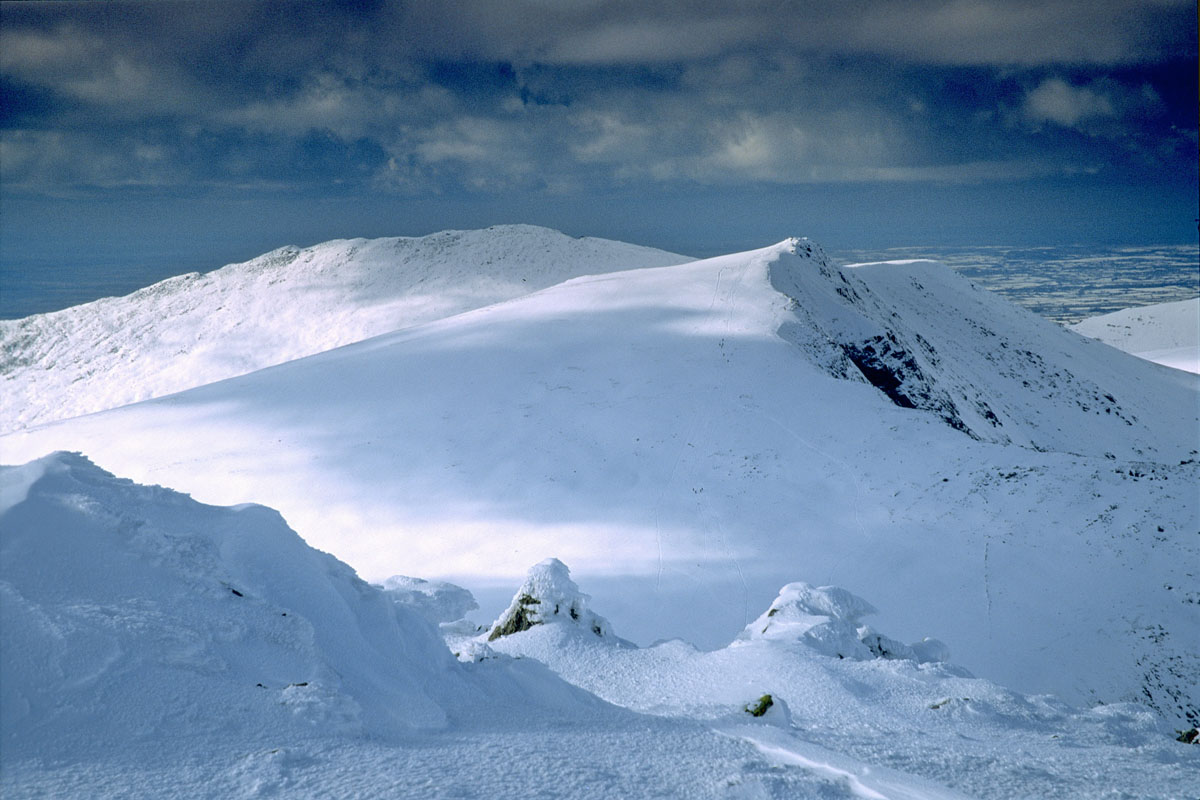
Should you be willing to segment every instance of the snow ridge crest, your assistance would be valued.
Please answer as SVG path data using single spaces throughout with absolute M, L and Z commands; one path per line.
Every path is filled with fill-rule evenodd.
M 771 287 L 791 301 L 777 334 L 803 350 L 812 362 L 834 378 L 870 383 L 898 407 L 931 412 L 949 426 L 977 440 L 1073 454 L 1168 462 L 1189 456 L 1186 446 L 1162 452 L 1158 443 L 1176 441 L 1179 427 L 1196 424 L 1195 414 L 1178 417 L 1186 393 L 1144 399 L 1128 391 L 1135 373 L 1147 371 L 1144 364 L 1113 362 L 1060 327 L 979 288 L 938 262 L 917 260 L 838 267 L 819 248 L 805 239 L 789 239 L 769 251 L 766 268 Z

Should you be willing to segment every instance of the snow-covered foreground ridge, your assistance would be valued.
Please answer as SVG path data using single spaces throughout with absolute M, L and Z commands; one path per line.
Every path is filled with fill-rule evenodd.
M 472 603 L 462 588 L 398 577 L 379 588 L 364 583 L 344 564 L 305 545 L 274 511 L 261 506 L 211 507 L 172 491 L 115 478 L 76 454 L 58 453 L 23 466 L 0 468 L 0 737 L 0 790 L 6 798 L 453 797 L 939 798 L 1093 797 L 1106 792 L 1132 798 L 1186 797 L 1200 775 L 1193 750 L 1144 708 L 1131 705 L 1076 710 L 1051 697 L 1023 697 L 943 662 L 945 647 L 925 642 L 925 658 L 860 623 L 872 606 L 842 589 L 791 583 L 733 643 L 707 654 L 676 640 L 640 651 L 609 631 L 557 559 L 536 566 L 513 600 L 539 611 L 501 636 L 471 635 L 465 620 L 441 626 L 462 660 L 456 660 L 429 619 Z
M 165 398 L 0 438 L 5 460 L 23 461 L 56 449 L 80 450 L 136 480 L 172 485 L 212 503 L 264 502 L 278 509 L 309 543 L 344 558 L 372 581 L 398 573 L 457 580 L 494 610 L 496 584 L 514 579 L 548 553 L 556 553 L 585 577 L 616 629 L 640 644 L 675 635 L 707 648 L 726 643 L 797 576 L 870 594 L 883 610 L 879 625 L 904 642 L 943 637 L 966 668 L 1024 691 L 1052 691 L 1074 702 L 1141 700 L 1180 725 L 1200 708 L 1196 566 L 1198 562 L 1197 378 L 1120 354 L 1025 312 L 928 261 L 833 268 L 811 242 L 791 240 L 761 250 L 675 266 L 579 278 L 535 294 Z
M 1124 351 L 1153 362 L 1194 373 L 1200 373 L 1200 298 L 1126 309 L 1086 319 L 1072 326 L 1072 330 Z
M 658 250 L 596 238 L 573 238 L 553 230 L 525 225 L 509 225 L 474 231 L 447 231 L 423 237 L 337 240 L 305 248 L 286 246 L 244 263 L 233 264 L 205 274 L 192 273 L 169 279 L 121 298 L 109 298 L 59 311 L 0 323 L 0 432 L 111 408 L 209 383 L 528 293 L 579 275 L 679 263 L 689 259 Z
M 302 731 L 321 726 L 334 732 L 390 732 L 443 727 L 471 710 L 465 701 L 472 691 L 430 626 L 412 612 L 402 613 L 382 595 L 369 590 L 346 565 L 305 545 L 275 511 L 259 506 L 211 508 L 164 488 L 139 486 L 115 478 L 76 454 L 59 453 L 20 467 L 4 467 L 2 488 L 4 656 L 2 689 L 5 753 L 54 758 L 70 757 L 115 743 L 218 732 L 224 724 L 274 725 Z

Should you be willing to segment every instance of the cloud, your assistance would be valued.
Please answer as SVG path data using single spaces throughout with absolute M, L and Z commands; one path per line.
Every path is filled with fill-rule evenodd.
M 179 85 L 181 76 L 173 66 L 148 63 L 129 53 L 112 49 L 102 37 L 70 26 L 63 26 L 48 32 L 5 32 L 0 43 L 0 70 L 10 79 L 53 91 L 63 98 L 132 113 L 161 113 L 168 110 L 180 110 L 187 102 L 187 96 L 193 90 Z
M 917 63 L 975 65 L 1130 64 L 1196 52 L 1194 4 L 1180 0 L 1095 0 L 1086 4 L 1067 0 L 849 0 L 837 4 L 764 0 L 717 3 L 707 0 L 676 0 L 549 3 L 544 0 L 521 0 L 500 4 L 484 0 L 461 0 L 453 5 L 427 0 L 410 4 L 391 23 L 410 36 L 419 51 L 440 57 L 564 64 L 655 63 L 715 58 L 740 52 L 793 54 L 803 58 L 834 56 L 879 56 Z
M 346 139 L 369 135 L 378 122 L 403 116 L 396 105 L 407 94 L 392 87 L 378 87 L 326 72 L 310 76 L 300 88 L 287 94 L 249 98 L 247 102 L 227 104 L 210 117 L 213 122 L 249 130 L 290 135 L 301 135 L 312 130 L 328 130 Z
M 107 188 L 160 187 L 176 184 L 183 176 L 170 156 L 170 151 L 159 144 L 131 136 L 115 141 L 100 142 L 84 131 L 14 131 L 0 139 L 0 182 L 9 189 L 22 188 L 70 187 Z
M 1064 127 L 1073 127 L 1084 121 L 1100 117 L 1111 117 L 1115 115 L 1113 103 L 1108 96 L 1089 88 L 1073 86 L 1060 78 L 1049 78 L 1028 93 L 1023 106 L 1024 115 L 1034 122 L 1048 121 Z
M 1166 68 L 1195 49 L 1192 7 L 1174 0 L 1098 0 L 1091 4 L 1038 0 L 852 0 L 830 5 L 776 0 L 709 1 L 535 0 L 347 4 L 311 2 L 268 4 L 238 3 L 16 4 L 0 20 L 0 88 L 12 105 L 3 122 L 5 188 L 144 185 L 349 186 L 403 192 L 584 187 L 595 190 L 642 181 L 679 186 L 809 182 L 1006 180 L 1121 163 L 1134 148 L 1151 162 L 1191 163 L 1177 130 L 1194 131 L 1194 100 Z M 1090 134 L 1086 151 L 1072 129 Z M 1155 72 L 1137 65 L 1156 58 Z
M 743 14 L 728 14 L 713 18 L 695 17 L 649 19 L 633 17 L 606 21 L 595 27 L 570 30 L 539 48 L 543 60 L 556 63 L 592 64 L 652 63 L 689 61 L 721 55 L 740 46 L 751 45 L 766 38 L 762 26 L 751 16 Z
M 847 48 L 923 63 L 1008 66 L 1087 65 L 1135 64 L 1159 60 L 1172 54 L 1195 53 L 1193 5 L 1186 2 L 1099 0 L 1088 3 L 1034 0 L 940 0 L 936 2 L 870 4 L 854 23 L 850 13 L 838 17 L 835 24 Z

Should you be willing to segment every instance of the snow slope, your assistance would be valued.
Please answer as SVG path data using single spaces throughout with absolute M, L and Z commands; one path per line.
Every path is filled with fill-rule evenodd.
M 1200 297 L 1189 300 L 1125 309 L 1084 320 L 1069 327 L 1076 332 L 1155 363 L 1194 373 L 1200 373 Z
M 471 604 L 459 587 L 397 579 L 384 590 L 367 585 L 333 557 L 308 548 L 270 508 L 204 506 L 179 493 L 115 478 L 77 454 L 57 453 L 20 467 L 0 468 L 0 738 L 0 792 L 6 798 L 516 798 L 532 797 L 849 798 L 1186 797 L 1200 776 L 1192 745 L 1179 743 L 1154 715 L 1133 704 L 1078 711 L 1050 697 L 1023 697 L 943 663 L 924 663 L 878 646 L 893 642 L 858 623 L 871 606 L 842 589 L 789 584 L 763 615 L 728 647 L 704 654 L 676 640 L 641 651 L 605 630 L 561 562 L 550 559 L 534 569 L 512 603 L 542 607 L 535 625 L 485 641 L 481 632 L 471 657 L 456 661 L 422 614 Z M 829 648 L 838 639 L 860 648 L 841 660 Z
M 0 323 L 0 432 L 102 410 L 187 389 L 528 293 L 579 275 L 684 262 L 687 258 L 648 248 L 596 238 L 573 238 L 545 228 L 513 224 L 480 231 L 447 231 L 423 237 L 339 240 L 304 248 L 284 247 L 244 263 L 230 265 L 206 274 L 192 273 L 168 279 L 122 298 L 108 298 L 59 311 Z
M 21 461 L 63 448 L 79 449 L 137 480 L 176 486 L 209 503 L 258 501 L 277 507 L 305 540 L 346 560 L 372 581 L 397 573 L 453 580 L 472 589 L 486 611 L 499 611 L 525 565 L 554 554 L 576 567 L 616 629 L 638 643 L 677 635 L 703 647 L 720 647 L 759 614 L 780 587 L 801 577 L 866 593 L 883 609 L 880 626 L 907 642 L 932 634 L 950 641 L 965 668 L 1023 691 L 1052 691 L 1074 702 L 1144 700 L 1170 721 L 1194 718 L 1200 705 L 1196 565 L 1200 563 L 1196 378 L 1114 352 L 1010 305 L 935 264 L 915 261 L 835 269 L 804 239 L 690 264 L 575 279 L 542 292 L 173 396 L 0 438 L 4 460 Z

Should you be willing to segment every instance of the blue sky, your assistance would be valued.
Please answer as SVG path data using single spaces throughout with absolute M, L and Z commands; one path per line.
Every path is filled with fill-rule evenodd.
M 527 222 L 704 255 L 768 244 L 790 235 L 807 235 L 833 248 L 917 245 L 1193 242 L 1197 234 L 1197 28 L 1192 0 L 1041 2 L 1030 0 L 709 1 L 461 0 L 400 3 L 4 3 L 0 8 L 0 256 L 8 265 L 156 260 L 205 269 L 289 243 L 304 245 L 336 237 L 407 235 L 509 222 Z

